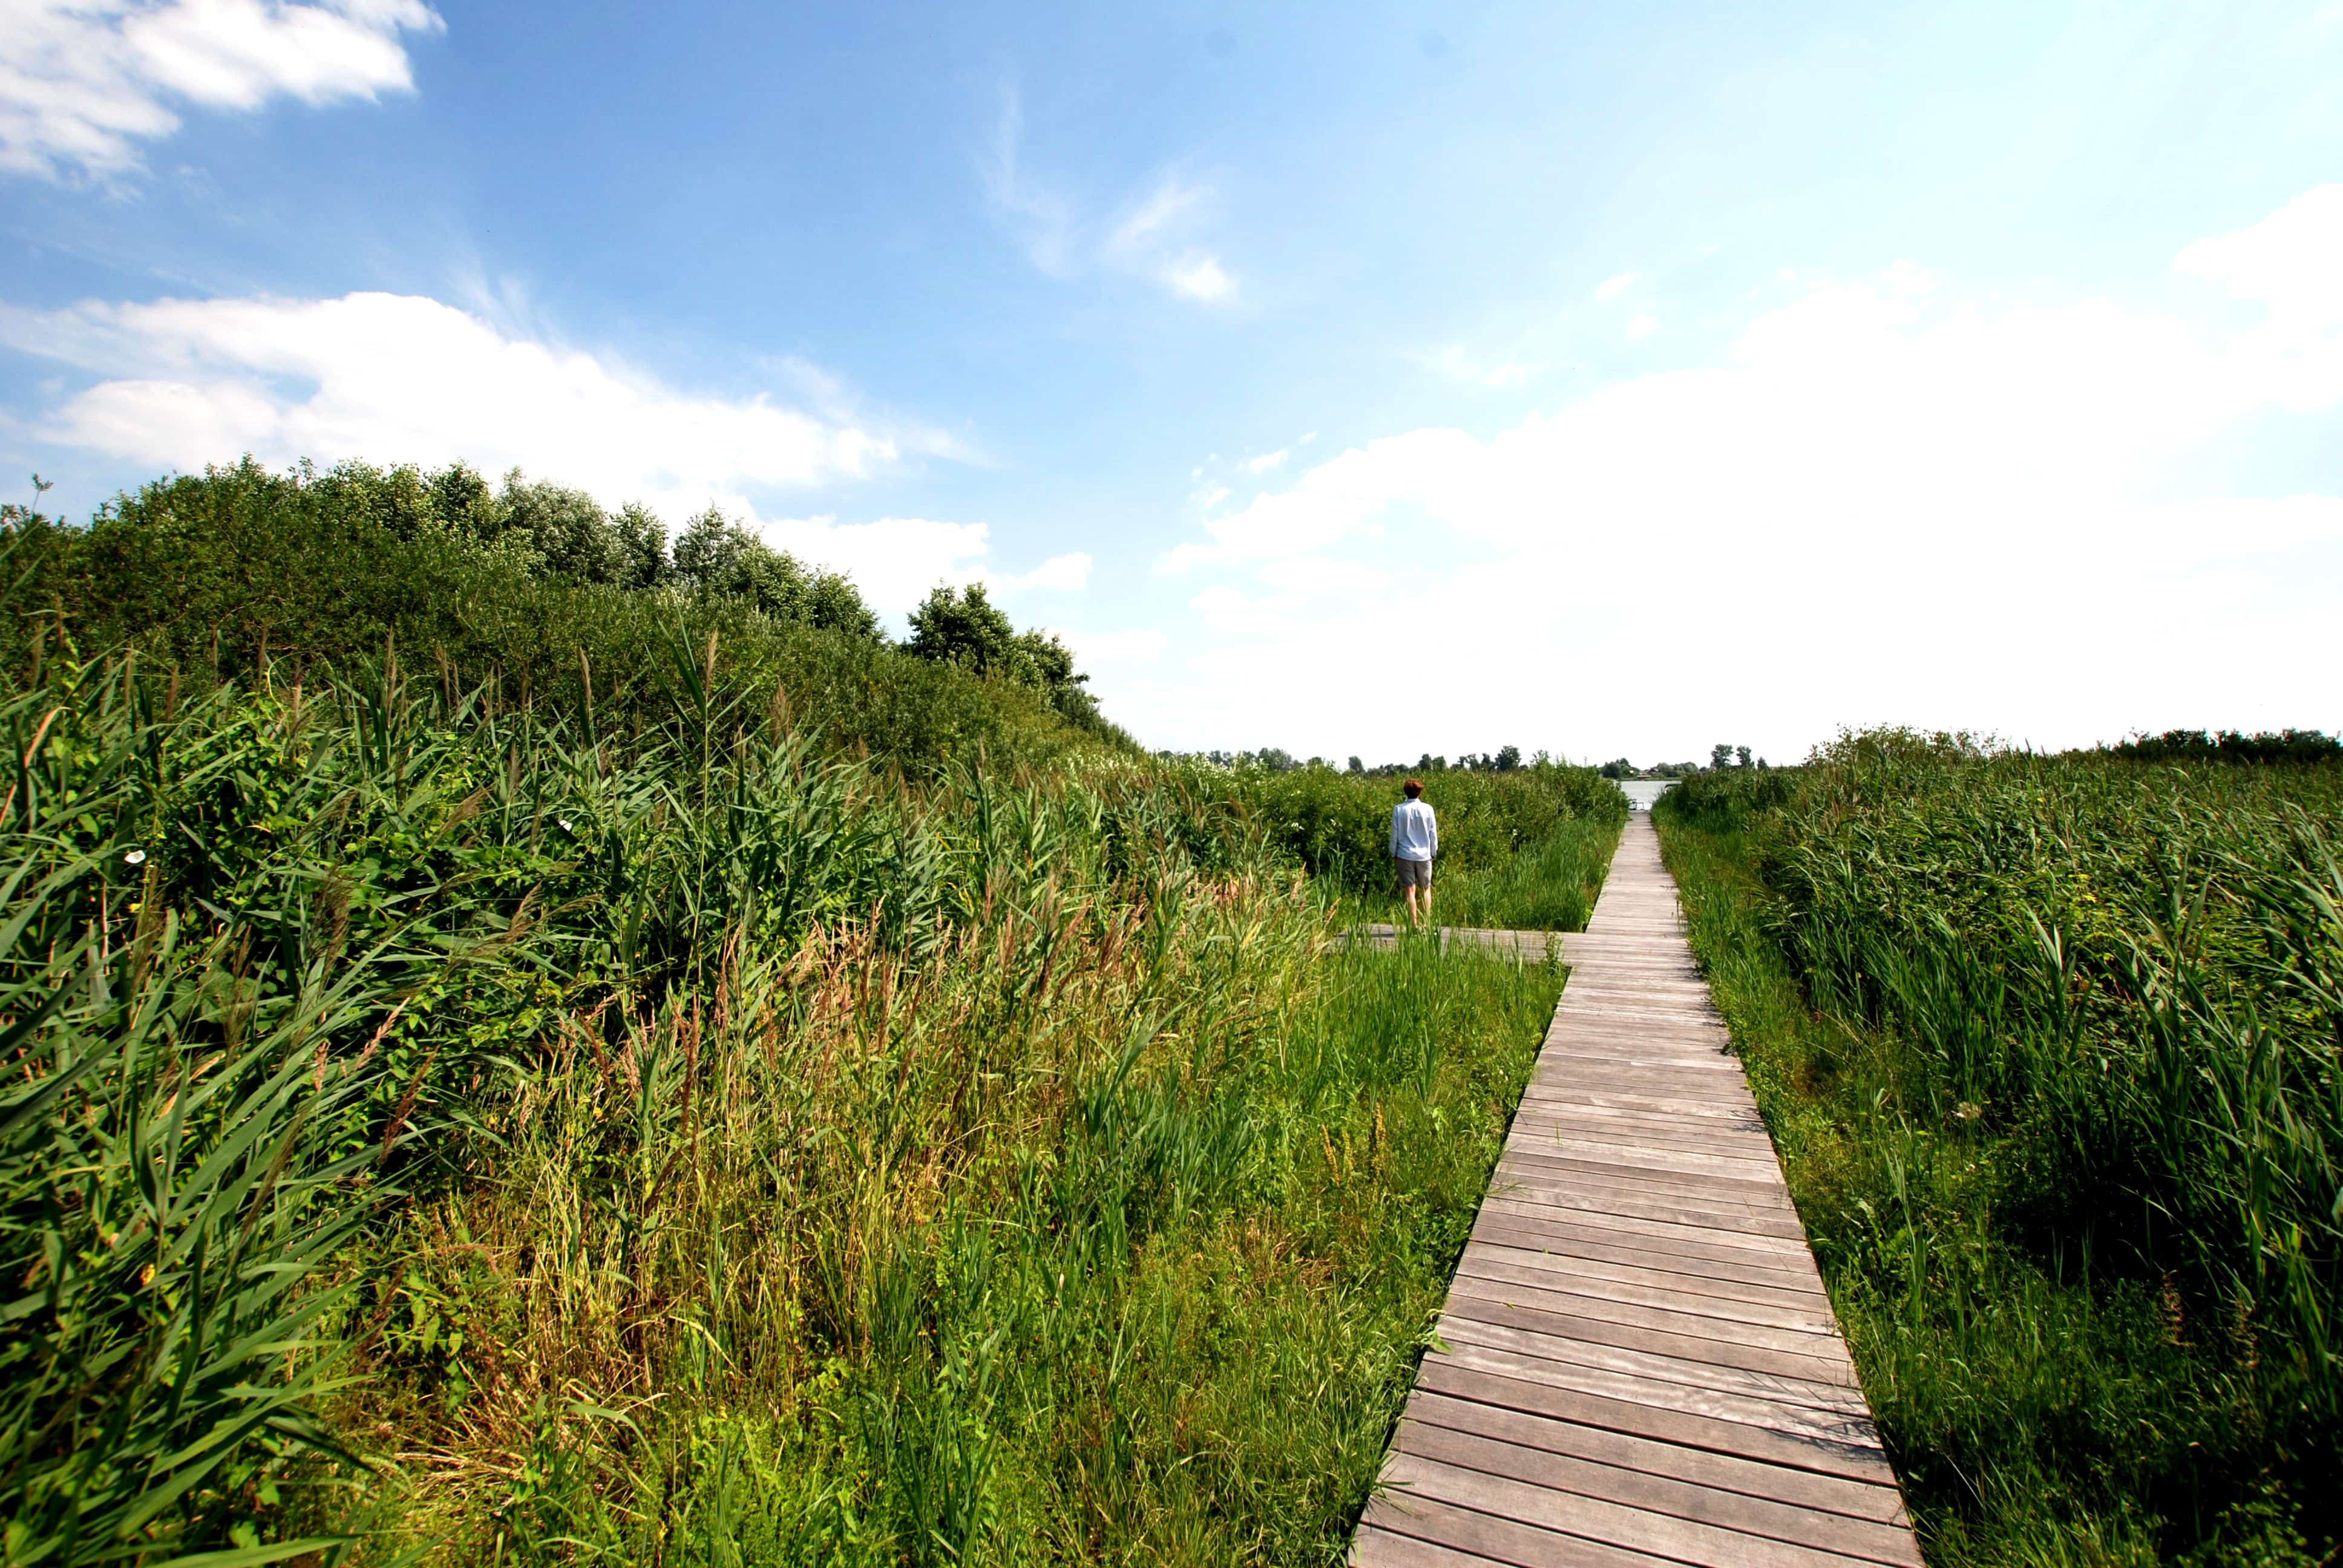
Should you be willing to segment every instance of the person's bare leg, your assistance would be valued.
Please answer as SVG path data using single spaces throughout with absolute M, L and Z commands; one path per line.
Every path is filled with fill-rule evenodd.
M 1433 887 L 1428 879 L 1422 887 L 1423 917 L 1426 923 L 1430 923 L 1433 917 Z
M 1413 928 L 1418 927 L 1421 923 L 1418 913 L 1417 889 L 1411 881 L 1403 890 L 1409 925 Z

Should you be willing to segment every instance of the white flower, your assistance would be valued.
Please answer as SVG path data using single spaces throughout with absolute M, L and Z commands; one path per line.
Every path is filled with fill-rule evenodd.
M 143 864 L 147 858 L 146 852 L 141 849 L 134 848 L 126 852 L 124 858 L 126 863 L 134 866 Z

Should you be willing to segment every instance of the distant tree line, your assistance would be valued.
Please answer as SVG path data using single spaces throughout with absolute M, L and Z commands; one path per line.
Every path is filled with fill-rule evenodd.
M 1491 753 L 1465 753 L 1453 761 L 1445 756 L 1424 753 L 1413 763 L 1392 762 L 1368 768 L 1358 755 L 1350 756 L 1340 770 L 1351 775 L 1373 778 L 1395 778 L 1456 771 L 1510 773 L 1534 768 L 1541 769 L 1562 765 L 1544 750 L 1525 759 L 1518 747 L 1507 745 Z M 1253 769 L 1277 773 L 1336 766 L 1322 755 L 1302 759 L 1277 747 L 1245 751 L 1214 749 L 1193 755 L 1165 751 L 1157 754 L 1169 760 L 1195 757 L 1220 767 Z
M 1641 769 L 1624 757 L 1603 764 L 1598 770 L 1606 779 L 1681 779 L 1707 771 L 1712 772 L 1735 769 L 1765 769 L 1770 766 L 1764 758 L 1753 758 L 1751 747 L 1720 742 L 1712 748 L 1711 760 L 1705 765 L 1693 761 L 1657 764 Z
M 2175 729 L 2153 736 L 2137 735 L 2115 746 L 2099 748 L 2104 754 L 2128 760 L 2165 763 L 2216 762 L 2254 764 L 2294 763 L 2300 764 L 2331 763 L 2343 759 L 2343 741 L 2317 729 L 2290 729 L 2253 733 Z

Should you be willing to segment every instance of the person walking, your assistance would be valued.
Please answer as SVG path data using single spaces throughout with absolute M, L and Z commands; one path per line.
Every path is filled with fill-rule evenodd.
M 1403 784 L 1406 799 L 1393 809 L 1390 838 L 1390 849 L 1401 889 L 1405 900 L 1411 927 L 1431 920 L 1433 897 L 1432 866 L 1438 849 L 1437 822 L 1433 806 L 1422 799 L 1423 784 L 1412 778 Z M 1421 891 L 1421 915 L 1417 906 Z

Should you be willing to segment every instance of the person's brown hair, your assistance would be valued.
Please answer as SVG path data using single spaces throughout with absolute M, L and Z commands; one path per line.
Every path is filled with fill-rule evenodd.
M 1418 798 L 1422 795 L 1423 787 L 1421 781 L 1415 779 L 1409 779 L 1404 782 L 1403 790 L 1406 796 L 1412 799 Z

